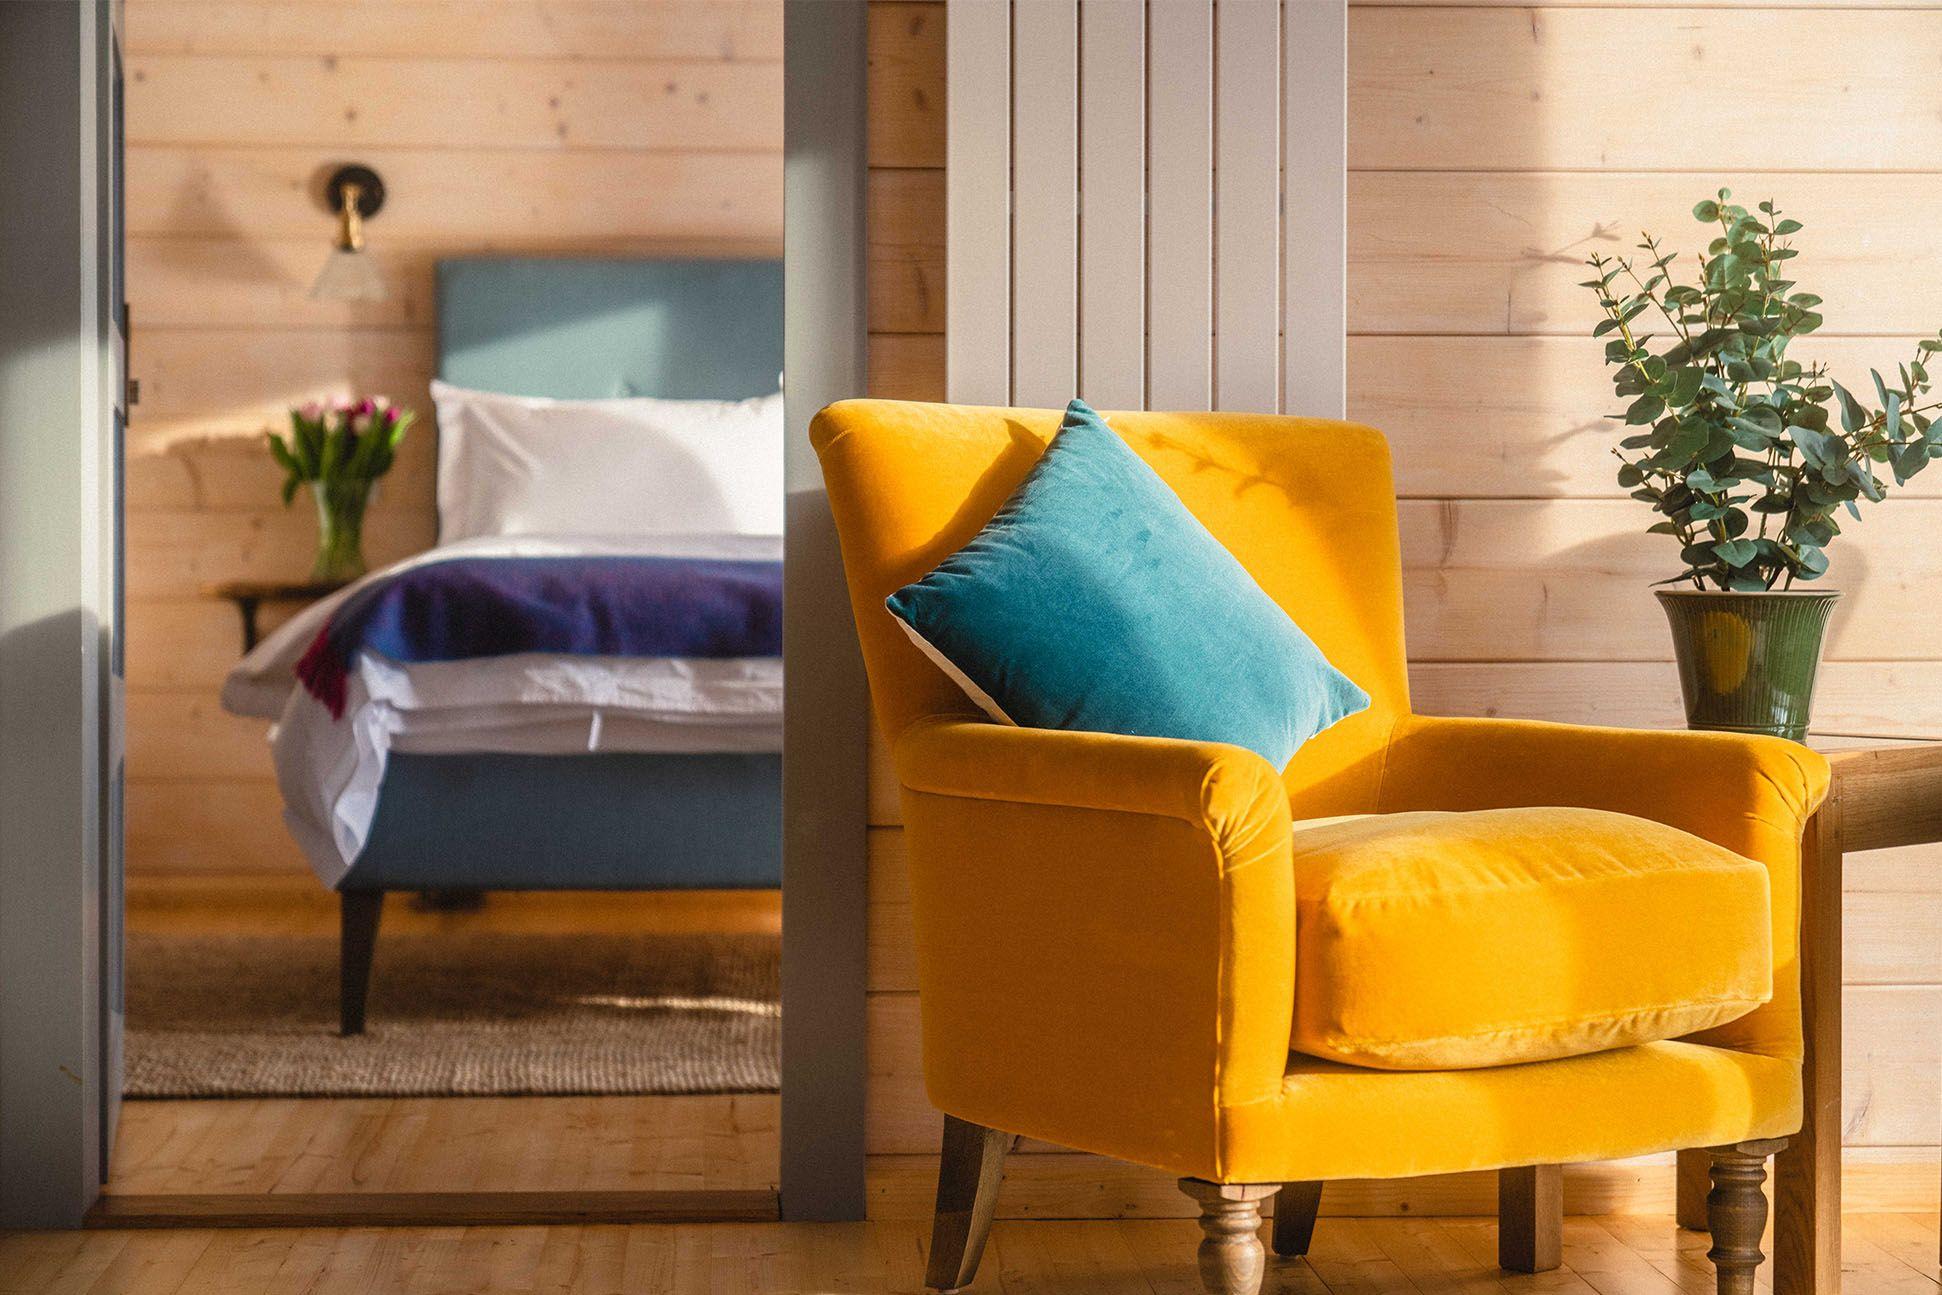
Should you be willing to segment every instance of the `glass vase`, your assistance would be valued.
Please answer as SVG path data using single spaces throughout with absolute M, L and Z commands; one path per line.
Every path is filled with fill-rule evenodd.
M 366 565 L 362 550 L 362 527 L 373 484 L 372 480 L 347 479 L 334 481 L 313 481 L 311 485 L 317 507 L 319 532 L 317 553 L 310 577 L 313 583 L 330 584 L 349 582 L 365 573 Z

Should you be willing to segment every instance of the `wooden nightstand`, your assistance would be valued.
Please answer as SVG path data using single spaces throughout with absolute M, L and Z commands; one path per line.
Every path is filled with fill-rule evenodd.
M 223 581 L 204 585 L 202 591 L 207 596 L 226 599 L 236 603 L 241 619 L 244 654 L 254 649 L 259 640 L 257 613 L 263 603 L 308 603 L 328 595 L 344 587 L 345 582 L 321 582 Z

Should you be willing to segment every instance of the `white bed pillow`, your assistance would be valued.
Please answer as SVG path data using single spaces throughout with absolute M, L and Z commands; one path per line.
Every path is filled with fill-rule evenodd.
M 480 537 L 557 533 L 627 535 L 710 534 L 779 535 L 784 531 L 783 410 L 781 393 L 741 401 L 681 400 L 635 397 L 600 400 L 553 400 L 471 390 L 435 381 L 430 386 L 437 410 L 439 543 Z

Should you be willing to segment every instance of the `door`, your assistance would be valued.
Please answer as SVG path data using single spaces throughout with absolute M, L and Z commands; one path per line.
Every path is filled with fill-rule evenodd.
M 0 314 L 0 1227 L 72 1227 L 99 1194 L 118 1083 L 119 850 L 120 647 L 116 514 L 118 435 L 124 413 L 115 0 L 18 0 L 0 4 L 0 216 L 0 275 L 8 305 Z
M 102 401 L 107 413 L 101 429 L 108 439 L 100 449 L 105 468 L 99 488 L 107 549 L 97 562 L 105 595 L 101 613 L 100 718 L 101 767 L 99 866 L 101 975 L 101 1095 L 100 1174 L 105 1182 L 123 1097 L 124 954 L 124 883 L 124 554 L 125 434 L 132 391 L 128 368 L 130 321 L 125 275 L 124 83 L 121 31 L 121 0 L 95 0 L 95 21 L 99 44 L 97 116 L 98 227 L 103 232 L 96 246 L 99 315 L 104 327 Z

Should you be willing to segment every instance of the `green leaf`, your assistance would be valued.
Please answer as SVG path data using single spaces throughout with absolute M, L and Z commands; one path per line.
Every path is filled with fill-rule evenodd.
M 1626 409 L 1625 422 L 1629 425 L 1643 425 L 1653 423 L 1666 409 L 1666 402 L 1658 395 L 1646 394 L 1635 401 Z
M 1694 366 L 1685 366 L 1673 370 L 1669 376 L 1670 388 L 1663 396 L 1670 407 L 1681 408 L 1692 404 L 1702 388 L 1705 374 L 1701 368 Z
M 1712 552 L 1722 561 L 1733 567 L 1743 567 L 1755 557 L 1758 551 L 1754 542 L 1742 538 L 1716 542 L 1711 545 Z
M 1713 223 L 1719 220 L 1720 212 L 1719 204 L 1711 200 L 1704 200 L 1695 205 L 1693 212 L 1695 219 L 1707 223 Z
M 1836 382 L 1831 384 L 1840 404 L 1840 416 L 1843 429 L 1851 434 L 1859 431 L 1868 421 L 1868 415 L 1855 397 L 1840 383 Z
M 1800 221 L 1789 218 L 1780 220 L 1774 227 L 1773 231 L 1776 236 L 1786 236 L 1798 232 L 1804 227 Z
M 1849 477 L 1864 496 L 1871 502 L 1880 502 L 1885 496 L 1882 486 L 1864 461 L 1860 459 L 1850 460 L 1847 466 L 1847 472 Z

